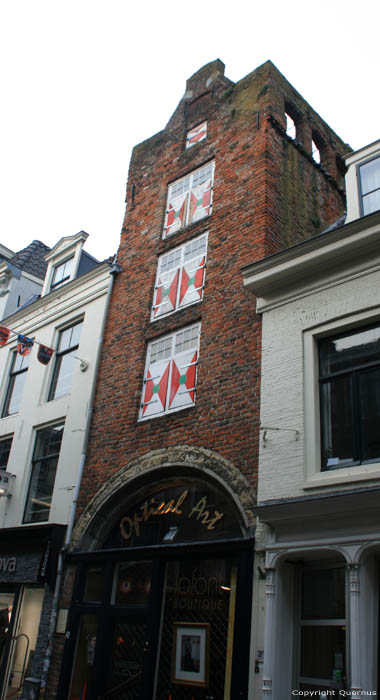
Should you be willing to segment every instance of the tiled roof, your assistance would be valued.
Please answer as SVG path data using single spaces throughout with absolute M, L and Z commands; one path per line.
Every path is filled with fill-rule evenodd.
M 38 240 L 35 240 L 25 248 L 14 255 L 9 261 L 11 263 L 20 269 L 41 279 L 44 279 L 47 267 L 47 263 L 44 256 L 50 251 L 50 248 Z

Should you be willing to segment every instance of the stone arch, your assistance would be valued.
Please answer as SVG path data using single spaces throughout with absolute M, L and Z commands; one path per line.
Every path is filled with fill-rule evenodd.
M 204 475 L 219 483 L 230 496 L 239 510 L 247 530 L 255 524 L 254 508 L 256 504 L 252 488 L 243 474 L 231 462 L 209 449 L 184 445 L 154 450 L 133 460 L 107 480 L 88 504 L 74 527 L 71 547 L 92 550 L 97 548 L 109 526 L 109 517 L 116 499 L 120 500 L 121 491 L 131 491 L 140 478 L 152 476 L 152 481 L 158 478 L 162 472 L 177 474 L 183 469 L 194 469 L 194 473 L 198 472 L 199 476 Z

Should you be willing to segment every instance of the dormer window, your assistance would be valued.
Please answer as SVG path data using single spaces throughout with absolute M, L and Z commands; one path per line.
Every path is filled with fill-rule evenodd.
M 371 160 L 360 166 L 359 170 L 360 182 L 361 206 L 362 215 L 366 215 L 376 211 L 380 210 L 380 156 L 379 156 Z
M 67 260 L 55 266 L 54 269 L 51 285 L 51 291 L 69 282 L 71 275 L 73 262 L 74 258 L 72 257 Z

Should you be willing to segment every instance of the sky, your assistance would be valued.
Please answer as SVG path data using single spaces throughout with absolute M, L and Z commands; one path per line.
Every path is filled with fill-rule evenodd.
M 184 2 L 168 0 L 158 2 L 119 0 L 0 0 L 0 83 L 2 106 L 0 113 L 1 140 L 0 159 L 0 243 L 17 252 L 37 238 L 52 247 L 63 237 L 85 230 L 89 235 L 85 250 L 101 260 L 117 252 L 125 206 L 125 191 L 132 146 L 163 129 L 184 93 L 186 79 L 211 60 L 219 58 L 226 64 L 225 75 L 235 83 L 269 58 L 337 134 L 355 150 L 380 138 L 379 118 L 380 108 L 378 38 L 380 7 L 378 0 L 317 0 L 255 2 L 251 0 L 216 0 Z

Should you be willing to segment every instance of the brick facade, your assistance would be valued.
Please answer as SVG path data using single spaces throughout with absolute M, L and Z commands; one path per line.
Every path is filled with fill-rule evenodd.
M 318 129 L 332 153 L 339 155 L 349 150 L 269 62 L 235 84 L 224 77 L 222 62 L 216 61 L 201 69 L 187 83 L 185 95 L 163 131 L 134 148 L 129 172 L 126 213 L 122 231 L 118 262 L 123 269 L 116 282 L 110 308 L 95 406 L 88 461 L 84 474 L 80 511 L 107 478 L 130 461 L 154 448 L 186 444 L 212 449 L 239 467 L 252 485 L 256 483 L 260 349 L 260 322 L 242 285 L 241 268 L 251 262 L 318 232 L 342 214 L 344 207 L 343 195 L 334 178 L 312 160 L 304 143 L 292 142 L 285 134 L 285 103 L 294 104 L 305 136 L 306 127 Z M 138 423 L 147 340 L 199 320 L 202 324 L 196 406 L 173 414 Z M 209 231 L 207 276 L 203 302 L 151 323 L 150 318 L 158 255 L 204 232 Z M 215 163 L 213 214 L 163 241 L 162 236 L 168 184 L 214 158 Z M 185 151 L 186 131 L 204 119 L 208 122 L 208 139 Z

